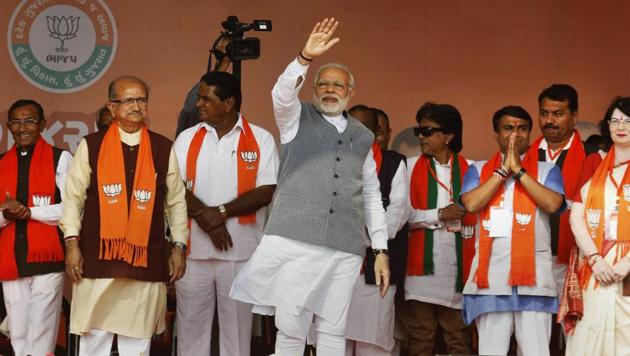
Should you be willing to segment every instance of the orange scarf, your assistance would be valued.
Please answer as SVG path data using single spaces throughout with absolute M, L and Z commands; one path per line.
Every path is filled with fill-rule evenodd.
M 256 180 L 260 159 L 260 150 L 258 144 L 249 124 L 245 118 L 241 116 L 243 128 L 240 134 L 237 151 L 237 173 L 238 177 L 237 184 L 237 196 L 240 196 L 256 188 Z M 194 135 L 189 148 L 187 156 L 186 175 L 186 186 L 189 191 L 194 192 L 195 181 L 197 170 L 196 171 L 198 157 L 207 131 L 202 125 L 199 130 Z M 245 215 L 238 216 L 239 223 L 244 224 L 254 224 L 256 221 L 256 213 Z
M 156 173 L 153 161 L 151 144 L 148 129 L 144 125 L 139 132 L 141 136 L 136 163 L 131 202 L 128 202 L 128 197 L 123 153 L 118 124 L 115 120 L 105 134 L 98 154 L 97 171 L 97 184 L 99 188 L 100 236 L 101 241 L 99 259 L 106 260 L 118 260 L 123 261 L 135 267 L 147 267 L 147 249 L 151 227 L 154 203 L 156 192 Z
M 411 205 L 415 209 L 425 210 L 437 208 L 437 197 L 438 183 L 435 174 L 433 159 L 423 154 L 413 168 L 411 179 L 410 194 Z M 434 273 L 433 264 L 433 229 L 413 229 L 410 234 L 408 245 L 408 254 L 407 275 L 430 275 Z M 458 268 L 457 270 L 456 291 L 461 292 L 470 272 L 470 266 L 475 254 L 473 234 L 476 222 L 476 214 L 466 214 L 462 222 L 462 232 L 455 232 L 457 261 Z M 462 155 L 452 155 L 451 160 L 451 177 L 450 188 L 444 188 L 450 190 L 452 194 L 452 200 L 456 202 L 459 200 L 463 178 L 468 168 L 468 163 Z M 462 239 L 462 233 L 466 236 Z
M 579 185 L 579 181 L 586 155 L 579 133 L 575 130 L 572 142 L 567 152 L 562 168 L 562 172 L 565 194 L 566 197 L 573 197 L 581 186 Z M 560 216 L 559 223 L 558 239 L 557 260 L 561 263 L 568 264 L 572 248 L 576 246 L 575 239 L 569 224 L 570 210 L 566 209 Z M 531 145 L 527 155 L 537 155 L 543 137 L 542 136 Z
M 605 184 L 614 167 L 615 157 L 615 149 L 613 145 L 609 152 L 596 170 L 592 178 L 585 204 L 585 217 L 589 232 L 600 254 L 604 257 L 612 245 L 604 240 L 605 226 L 605 201 L 607 198 L 605 195 Z M 617 259 L 627 254 L 629 250 L 630 240 L 630 169 L 626 169 L 625 173 L 622 180 L 619 185 L 616 197 L 619 203 L 618 215 L 617 238 L 616 243 L 617 249 Z M 583 288 L 585 289 L 592 272 L 589 266 L 585 263 L 581 269 L 580 274 L 580 280 Z
M 536 284 L 535 256 L 535 223 L 536 205 L 521 184 L 515 182 L 513 201 L 513 214 L 511 242 L 511 263 L 509 281 L 510 286 L 532 286 Z M 474 281 L 479 288 L 489 288 L 488 275 L 493 238 L 489 236 L 489 226 L 487 229 L 483 226 L 490 223 L 490 207 L 499 206 L 504 197 L 505 187 L 503 183 L 486 206 L 480 213 L 479 246 L 478 268 L 475 274 Z M 480 180 L 480 186 L 492 177 L 494 170 L 500 167 L 502 160 L 501 152 L 497 152 L 482 168 Z M 535 155 L 528 153 L 522 163 L 523 168 L 525 168 L 530 176 L 537 180 L 538 174 L 537 151 Z
M 30 163 L 28 186 L 28 207 L 34 207 L 36 201 L 49 199 L 51 205 L 55 204 L 56 170 L 54 166 L 53 147 L 40 137 L 35 146 Z M 27 225 L 27 244 L 28 248 L 26 260 L 29 263 L 54 262 L 63 261 L 64 256 L 56 226 L 52 226 L 29 218 Z M 19 278 L 15 256 L 16 223 L 12 221 L 0 230 L 0 280 L 13 280 Z M 13 146 L 0 161 L 0 204 L 6 200 L 5 192 L 9 193 L 13 199 L 16 195 L 18 180 L 18 155 L 16 146 Z

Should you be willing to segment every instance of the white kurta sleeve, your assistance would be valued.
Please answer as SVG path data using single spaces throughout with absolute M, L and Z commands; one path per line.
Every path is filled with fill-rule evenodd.
M 78 146 L 71 164 L 66 180 L 63 197 L 62 214 L 59 225 L 65 237 L 72 236 L 78 236 L 81 229 L 81 221 L 85 200 L 87 196 L 87 190 L 90 184 L 91 169 L 89 165 L 89 155 L 86 140 L 82 139 Z
M 366 224 L 371 241 L 371 247 L 374 249 L 387 249 L 387 226 L 385 220 L 385 215 L 381 199 L 380 186 L 376 170 L 376 163 L 374 160 L 371 148 L 364 162 L 362 170 L 363 182 L 363 193 L 364 205 Z
M 280 134 L 280 140 L 281 144 L 285 144 L 293 140 L 297 134 L 299 126 L 299 122 L 301 107 L 299 97 L 299 93 L 303 85 L 308 66 L 302 66 L 296 59 L 289 64 L 285 70 L 279 77 L 272 90 L 272 100 L 275 118 Z
M 393 239 L 406 222 L 408 218 L 408 195 L 408 184 L 405 169 L 405 164 L 402 160 L 392 180 L 391 189 L 389 196 L 390 203 L 385 213 L 386 217 L 387 230 L 389 239 Z
M 55 180 L 57 188 L 59 189 L 61 197 L 61 201 L 55 204 L 44 206 L 35 206 L 30 208 L 31 212 L 31 219 L 36 220 L 49 225 L 58 225 L 60 219 L 62 214 L 62 203 L 64 200 L 65 191 L 64 191 L 66 179 L 73 159 L 71 154 L 64 150 L 61 154 L 57 167 Z

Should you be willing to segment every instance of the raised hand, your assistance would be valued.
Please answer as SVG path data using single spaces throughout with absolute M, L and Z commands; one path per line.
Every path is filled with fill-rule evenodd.
M 303 56 L 309 59 L 322 55 L 326 52 L 340 40 L 339 38 L 331 38 L 335 31 L 339 23 L 333 18 L 330 19 L 326 18 L 322 21 L 317 23 L 310 34 L 304 47 L 301 52 Z

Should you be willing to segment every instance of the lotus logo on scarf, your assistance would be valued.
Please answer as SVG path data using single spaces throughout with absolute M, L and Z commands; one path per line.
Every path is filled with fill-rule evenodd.
M 136 200 L 140 203 L 138 206 L 139 209 L 145 209 L 145 206 L 141 204 L 149 203 L 152 194 L 151 191 L 139 189 L 134 190 L 134 196 Z
M 515 215 L 517 223 L 524 226 L 529 224 L 531 221 L 531 214 L 516 213 Z
M 51 197 L 49 196 L 34 195 L 33 194 L 32 199 L 33 206 L 42 207 L 50 205 L 51 199 Z
M 600 219 L 601 209 L 586 209 L 586 217 L 588 226 L 592 229 L 597 229 L 599 222 Z
M 121 194 L 122 190 L 122 184 L 118 183 L 120 184 L 111 184 L 107 185 L 107 184 L 102 186 L 104 193 L 107 197 L 114 198 L 109 200 L 108 199 L 108 203 L 113 204 L 118 202 L 118 201 L 115 197 Z
M 489 232 L 490 230 L 490 219 L 486 219 L 482 220 L 482 225 L 483 229 L 484 229 Z
M 192 191 L 194 186 L 194 182 L 193 179 L 187 179 L 185 183 L 186 187 L 186 188 L 188 191 Z
M 626 184 L 624 185 L 623 186 L 623 191 L 624 199 L 626 202 L 630 202 L 630 184 Z
M 465 239 L 467 239 L 473 237 L 475 232 L 475 226 L 471 225 L 462 225 L 461 232 L 461 236 Z
M 258 155 L 256 151 L 243 151 L 245 152 L 241 152 L 241 157 L 244 162 L 248 163 L 247 165 L 247 169 L 253 169 L 255 168 L 253 164 L 252 163 L 256 162 L 258 158 Z
M 567 199 L 565 199 L 567 207 L 567 209 L 571 210 L 573 206 L 573 200 Z

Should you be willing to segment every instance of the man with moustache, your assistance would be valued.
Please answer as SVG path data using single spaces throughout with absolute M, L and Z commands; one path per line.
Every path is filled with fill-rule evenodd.
M 65 189 L 67 199 L 64 203 L 63 214 L 60 224 L 65 236 L 66 256 L 66 273 L 74 284 L 71 309 L 70 332 L 81 335 L 79 355 L 109 355 L 115 333 L 120 355 L 149 355 L 152 334 L 162 332 L 165 327 L 166 297 L 166 282 L 173 283 L 184 275 L 187 234 L 185 187 L 180 177 L 176 157 L 170 140 L 147 129 L 144 123 L 148 114 L 149 87 L 142 79 L 132 76 L 121 76 L 110 83 L 108 107 L 114 117 L 109 128 L 86 136 L 78 146 Z M 171 230 L 172 246 L 165 238 L 166 221 Z
M 468 212 L 479 213 L 476 241 L 476 253 L 471 266 L 471 272 L 464 289 L 463 316 L 467 325 L 475 321 L 479 332 L 479 354 L 504 355 L 508 352 L 511 334 L 514 330 L 520 355 L 549 355 L 549 346 L 552 313 L 557 312 L 558 305 L 556 288 L 552 273 L 552 262 L 549 215 L 558 212 L 564 205 L 562 176 L 559 169 L 553 164 L 538 161 L 538 155 L 527 151 L 533 121 L 525 110 L 517 106 L 508 106 L 497 111 L 493 117 L 493 127 L 500 150 L 488 161 L 475 162 L 468 170 L 463 183 L 461 201 Z
M 178 355 L 210 355 L 212 323 L 216 304 L 218 313 L 220 355 L 250 355 L 252 321 L 251 305 L 228 298 L 228 293 L 236 274 L 248 260 L 261 239 L 267 204 L 270 203 L 275 189 L 278 160 L 274 139 L 269 132 L 249 122 L 239 112 L 241 101 L 241 90 L 239 82 L 233 75 L 225 72 L 209 72 L 201 78 L 197 98 L 197 111 L 202 122 L 182 132 L 175 142 L 174 147 L 180 167 L 181 176 L 185 178 L 187 189 L 186 195 L 191 231 L 186 275 L 176 283 L 177 306 Z
M 277 355 L 299 355 L 303 353 L 306 336 L 313 325 L 317 342 L 317 353 L 324 355 L 344 355 L 346 320 L 351 295 L 361 264 L 366 245 L 366 225 L 375 257 L 375 278 L 382 296 L 386 294 L 389 283 L 389 272 L 387 250 L 387 232 L 376 167 L 371 148 L 374 140 L 372 133 L 359 122 L 344 112 L 354 92 L 354 78 L 346 66 L 332 63 L 320 67 L 315 76 L 313 103 L 300 103 L 298 95 L 311 60 L 327 52 L 340 39 L 331 37 L 339 23 L 333 19 L 325 19 L 314 27 L 304 47 L 280 76 L 272 92 L 274 111 L 282 145 L 281 164 L 276 194 L 263 239 L 249 261 L 237 276 L 230 294 L 235 299 L 254 304 L 254 313 L 274 315 L 277 329 L 276 350 Z
M 40 136 L 46 125 L 42 106 L 34 100 L 18 100 L 11 105 L 8 111 L 7 127 L 16 143 L 10 150 L 0 155 L 0 278 L 10 334 L 11 345 L 15 355 L 42 355 L 54 353 L 61 310 L 64 275 L 62 236 L 57 227 L 61 215 L 63 196 L 62 192 L 72 157 L 68 152 L 50 145 Z
M 394 297 L 396 292 L 396 288 L 390 288 L 384 298 L 380 298 L 379 289 L 374 280 L 374 261 L 372 249 L 368 247 L 365 253 L 366 257 L 363 262 L 362 272 L 358 275 L 348 313 L 346 332 L 346 356 L 376 355 L 397 355 L 399 351 L 395 345 L 394 334 Z M 400 285 L 404 282 L 407 257 L 407 237 L 408 231 L 406 223 L 408 212 L 408 184 L 406 172 L 406 161 L 405 157 L 395 152 L 383 149 L 376 137 L 372 149 L 376 165 L 386 218 L 388 237 L 388 251 L 390 255 L 390 268 L 391 272 L 390 283 Z M 379 130 L 378 126 L 377 111 L 364 105 L 355 105 L 347 112 L 376 134 Z
M 538 161 L 553 163 L 562 171 L 565 193 L 567 200 L 567 209 L 559 214 L 551 214 L 550 220 L 553 261 L 553 273 L 557 288 L 559 298 L 563 289 L 571 249 L 576 246 L 569 222 L 569 217 L 573 197 L 580 187 L 579 183 L 584 161 L 589 154 L 597 152 L 599 148 L 583 143 L 579 133 L 575 128 L 578 117 L 578 93 L 573 87 L 567 84 L 554 84 L 540 92 L 538 99 L 539 108 L 538 119 L 542 135 L 530 146 L 531 154 L 538 154 Z
M 375 132 L 376 137 L 376 141 L 383 149 L 387 150 L 391 136 L 391 130 L 388 115 L 382 110 L 378 108 L 371 108 L 377 114 L 378 120 L 378 127 L 376 133 Z

